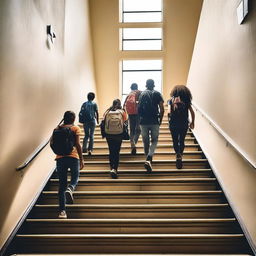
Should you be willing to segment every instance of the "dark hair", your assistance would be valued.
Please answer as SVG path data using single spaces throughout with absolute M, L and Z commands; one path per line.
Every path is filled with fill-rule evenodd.
M 76 115 L 75 114 L 73 111 L 66 111 L 64 114 L 63 120 L 64 118 L 64 124 L 73 124 L 75 120 Z
M 136 83 L 132 83 L 130 88 L 132 89 L 130 90 L 138 90 L 138 84 Z
M 146 82 L 146 87 L 149 89 L 153 89 L 155 85 L 154 84 L 154 80 L 152 79 L 148 79 Z
M 187 104 L 191 105 L 192 95 L 188 87 L 184 85 L 176 85 L 172 90 L 170 94 L 171 97 L 177 97 L 179 96 L 181 100 Z
M 95 94 L 93 92 L 89 92 L 87 96 L 87 98 L 89 101 L 93 101 L 95 97 Z
M 115 99 L 112 104 L 112 106 L 107 110 L 114 111 L 118 109 L 122 109 L 121 102 L 119 99 Z

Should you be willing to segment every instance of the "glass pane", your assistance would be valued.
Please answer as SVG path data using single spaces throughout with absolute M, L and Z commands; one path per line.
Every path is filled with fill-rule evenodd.
M 161 39 L 162 37 L 162 28 L 124 28 L 123 31 L 123 39 Z
M 161 11 L 162 9 L 162 0 L 123 0 L 123 11 Z
M 161 70 L 162 68 L 162 60 L 123 60 L 123 70 Z
M 123 50 L 161 50 L 162 48 L 162 40 L 148 40 L 144 41 L 123 41 Z
M 124 22 L 162 22 L 162 13 L 125 13 L 124 12 L 123 17 Z
M 160 92 L 161 92 L 162 84 L 162 72 L 160 71 L 154 71 L 156 72 L 148 71 L 140 71 L 138 72 L 123 72 L 123 90 L 122 94 L 128 94 L 130 91 L 130 87 L 132 83 L 137 83 L 138 85 L 139 90 L 144 90 L 146 89 L 145 84 L 146 86 L 146 80 L 149 79 L 153 79 L 155 83 L 155 87 L 154 89 Z

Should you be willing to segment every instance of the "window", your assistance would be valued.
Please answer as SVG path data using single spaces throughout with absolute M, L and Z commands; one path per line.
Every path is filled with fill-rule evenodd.
M 161 50 L 162 48 L 162 28 L 123 28 L 122 31 L 122 50 Z
M 138 85 L 139 90 L 145 90 L 146 80 L 149 79 L 153 79 L 155 83 L 155 90 L 162 92 L 162 60 L 123 60 L 122 63 L 122 100 L 124 101 L 125 98 L 130 91 L 130 87 L 132 83 L 137 83 Z
M 131 22 L 129 23 L 136 22 L 162 22 L 162 0 L 123 0 L 122 5 L 122 22 Z

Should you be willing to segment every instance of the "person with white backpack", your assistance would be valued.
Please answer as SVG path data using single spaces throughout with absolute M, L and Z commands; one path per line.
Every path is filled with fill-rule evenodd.
M 130 89 L 131 87 L 131 91 L 127 96 L 124 103 L 124 108 L 126 111 L 129 117 L 130 138 L 131 148 L 131 154 L 135 156 L 137 151 L 136 147 L 141 131 L 139 122 L 138 107 L 138 100 L 141 92 L 142 91 L 138 90 L 138 86 L 136 83 L 132 83 Z
M 120 153 L 121 146 L 124 134 L 124 128 L 125 122 L 128 120 L 126 110 L 122 109 L 121 102 L 119 99 L 115 99 L 113 102 L 112 106 L 108 109 L 106 111 L 103 116 L 103 117 L 105 124 L 105 129 L 106 139 L 108 144 L 109 150 L 109 158 L 110 170 L 110 174 L 112 178 L 117 178 L 117 174 L 118 170 Z

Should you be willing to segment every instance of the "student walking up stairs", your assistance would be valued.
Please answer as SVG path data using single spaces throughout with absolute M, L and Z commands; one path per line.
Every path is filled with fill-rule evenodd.
M 170 255 L 181 254 L 221 254 L 225 255 L 238 254 L 247 255 L 251 252 L 245 237 L 228 203 L 222 190 L 192 133 L 188 132 L 185 140 L 186 145 L 183 157 L 183 169 L 176 169 L 176 157 L 173 150 L 171 137 L 166 118 L 160 128 L 160 134 L 158 144 L 153 161 L 153 173 L 147 174 L 143 166 L 145 159 L 141 138 L 137 144 L 137 155 L 131 156 L 130 141 L 123 142 L 121 153 L 118 179 L 112 179 L 109 175 L 109 166 L 106 141 L 101 138 L 99 128 L 96 128 L 94 140 L 94 153 L 90 156 L 84 154 L 85 167 L 80 173 L 80 178 L 74 196 L 74 204 L 67 206 L 67 219 L 58 219 L 58 180 L 55 172 L 51 177 L 31 212 L 21 227 L 7 253 L 24 254 L 81 254 L 85 255 L 94 254 L 130 254 L 134 255 L 143 254 L 157 254 L 162 253 Z

